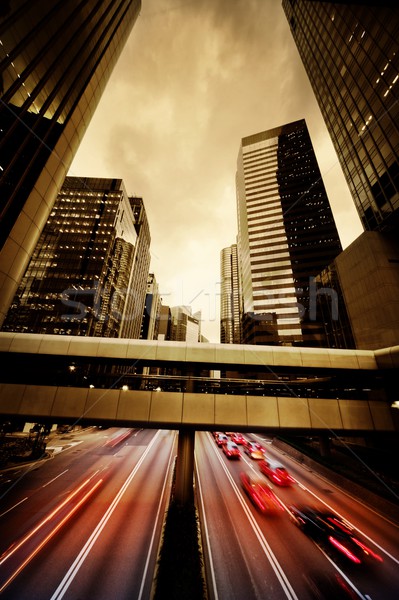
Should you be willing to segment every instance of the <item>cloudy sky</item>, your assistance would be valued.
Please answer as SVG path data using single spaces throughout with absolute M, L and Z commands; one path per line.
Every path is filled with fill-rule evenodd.
M 69 175 L 122 178 L 129 195 L 141 196 L 144 200 L 151 232 L 151 271 L 155 273 L 164 305 L 190 305 L 194 311 L 202 310 L 202 332 L 212 342 L 219 342 L 220 250 L 236 242 L 237 226 L 235 196 L 235 175 L 240 138 L 303 118 L 308 126 L 344 249 L 361 233 L 362 229 L 335 153 L 292 37 L 279 0 L 142 0 L 142 10 L 102 98 L 70 170 Z

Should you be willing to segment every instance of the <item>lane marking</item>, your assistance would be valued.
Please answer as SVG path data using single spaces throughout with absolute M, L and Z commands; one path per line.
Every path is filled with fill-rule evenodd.
M 0 518 L 15 508 L 22 503 L 28 499 L 28 497 L 25 497 L 10 508 L 5 511 L 4 512 L 0 514 Z
M 237 485 L 224 462 L 221 455 L 216 450 L 214 444 L 210 444 L 230 482 L 233 490 L 242 507 L 263 551 L 269 562 L 284 592 L 289 599 L 298 600 L 298 598 L 287 577 L 284 571 L 266 540 L 261 529 L 255 519 Z
M 76 576 L 95 543 L 120 501 L 130 483 L 133 479 L 144 460 L 160 434 L 160 430 L 158 430 L 145 451 L 126 480 L 89 538 L 81 550 L 68 571 L 55 591 L 50 600 L 58 600 L 63 598 Z
M 50 484 L 67 472 L 68 472 L 69 469 L 67 469 L 65 470 L 51 480 L 44 484 L 42 487 L 43 488 Z

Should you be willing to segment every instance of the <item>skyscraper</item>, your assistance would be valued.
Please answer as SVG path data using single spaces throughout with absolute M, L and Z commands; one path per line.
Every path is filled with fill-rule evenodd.
M 139 13 L 141 0 L 63 1 L 3 2 L 0 12 L 0 179 L 1 201 L 0 224 L 0 326 L 10 305 L 43 227 L 47 220 L 70 165 L 111 73 Z
M 234 244 L 229 247 L 225 248 L 221 251 L 221 311 L 220 318 L 221 322 L 220 335 L 220 339 L 221 343 L 230 343 L 241 344 L 241 331 L 240 308 L 241 295 L 239 281 L 239 270 L 237 244 Z
M 144 312 L 142 322 L 141 333 L 140 338 L 145 339 L 154 340 L 158 339 L 159 326 L 161 310 L 161 298 L 159 292 L 159 287 L 154 274 L 149 272 L 147 280 L 147 286 Z
M 187 306 L 176 306 L 170 308 L 171 314 L 171 341 L 185 341 L 191 343 L 195 343 L 199 342 L 201 333 L 201 313 L 197 312 L 193 316 L 191 307 Z
M 301 0 L 283 0 L 282 4 L 293 36 L 336 151 L 365 230 L 397 231 L 399 226 L 399 53 L 398 47 L 399 31 L 399 5 L 385 0 L 377 3 L 365 0 L 332 2 Z
M 150 262 L 150 246 L 151 240 L 149 226 L 144 204 L 143 199 L 138 197 L 129 197 L 129 201 L 133 212 L 134 222 L 134 227 L 138 236 L 137 241 L 134 263 L 129 284 L 129 293 L 126 300 L 123 317 L 120 337 L 136 339 L 140 338 L 141 328 L 145 301 Z
M 301 120 L 243 138 L 238 155 L 236 180 L 238 227 L 238 251 L 241 282 L 243 338 L 243 343 L 286 344 L 313 346 L 323 345 L 324 329 L 317 321 L 314 277 L 332 261 L 342 249 L 331 209 L 305 121 Z
M 123 337 L 124 320 L 138 339 L 136 315 L 128 316 L 133 309 L 140 314 L 141 325 L 148 271 L 143 274 L 143 260 L 141 248 L 146 246 L 146 241 L 140 240 L 140 223 L 136 223 L 135 210 L 142 203 L 141 199 L 128 197 L 121 179 L 106 179 L 67 177 L 42 232 L 3 325 L 3 330 L 7 331 L 111 337 Z

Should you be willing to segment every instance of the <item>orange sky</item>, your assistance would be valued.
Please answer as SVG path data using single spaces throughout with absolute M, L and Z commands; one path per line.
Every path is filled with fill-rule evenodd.
M 143 197 L 151 231 L 151 271 L 155 273 L 164 305 L 192 305 L 193 311 L 202 310 L 202 332 L 212 342 L 219 342 L 220 250 L 235 242 L 237 230 L 235 198 L 235 177 L 237 154 L 242 137 L 300 119 L 306 119 L 343 246 L 347 246 L 361 233 L 362 229 L 334 150 L 294 43 L 279 0 L 142 0 L 142 11 L 108 85 L 68 175 L 122 178 L 129 194 Z

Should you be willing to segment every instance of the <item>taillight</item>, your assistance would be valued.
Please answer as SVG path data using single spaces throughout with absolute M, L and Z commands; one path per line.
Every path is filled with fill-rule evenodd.
M 357 557 L 347 548 L 332 536 L 329 536 L 328 540 L 329 540 L 332 545 L 341 552 L 354 563 L 359 564 L 361 563 L 360 559 Z
M 372 556 L 372 557 L 380 562 L 384 562 L 381 556 L 377 554 L 368 547 L 366 545 L 356 538 L 352 537 L 352 541 L 360 547 L 365 553 L 366 554 Z

